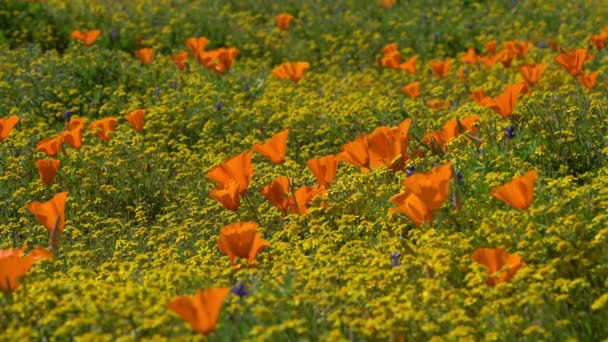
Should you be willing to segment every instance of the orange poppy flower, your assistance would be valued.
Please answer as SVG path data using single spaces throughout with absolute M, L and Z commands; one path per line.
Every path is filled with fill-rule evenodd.
M 500 53 L 496 54 L 492 54 L 485 56 L 480 56 L 479 60 L 483 63 L 486 67 L 491 68 L 498 63 L 503 61 L 505 58 L 505 53 L 506 52 L 502 51 Z
M 450 106 L 450 102 L 448 101 L 444 101 L 440 99 L 432 99 L 427 102 L 428 107 L 432 108 L 433 109 L 448 109 Z
M 257 230 L 258 225 L 254 222 L 239 222 L 224 226 L 220 230 L 220 236 L 218 242 L 219 247 L 222 252 L 228 255 L 233 266 L 237 264 L 235 261 L 236 257 L 247 260 L 249 264 L 253 263 L 256 256 L 264 249 L 270 246 L 269 242 L 261 239 L 261 234 Z
M 71 119 L 69 126 L 72 126 L 69 129 L 60 133 L 59 136 L 62 137 L 63 141 L 72 147 L 78 149 L 82 146 L 82 133 L 84 128 L 84 124 L 73 125 L 71 124 L 72 120 Z
M 525 81 L 528 85 L 533 86 L 538 82 L 542 74 L 546 68 L 546 64 L 532 64 L 530 65 L 522 65 L 518 68 L 520 73 Z
M 451 59 L 447 59 L 449 60 L 439 61 L 432 61 L 431 64 L 431 68 L 432 68 L 438 77 L 444 78 L 448 75 L 450 68 L 453 64 L 453 60 Z
M 111 136 L 111 132 L 116 128 L 117 120 L 113 117 L 104 118 L 93 122 L 89 125 L 89 130 L 93 132 L 96 136 L 108 142 Z
M 317 181 L 321 186 L 327 187 L 328 184 L 333 182 L 336 173 L 338 162 L 338 158 L 334 155 L 328 155 L 323 157 L 313 158 L 307 161 L 307 167 L 311 170 Z
M 575 49 L 565 52 L 555 57 L 555 61 L 561 65 L 567 72 L 574 76 L 576 76 L 581 73 L 583 68 L 583 64 L 587 61 L 588 53 L 586 49 Z
M 483 99 L 487 97 L 484 91 L 482 90 L 477 90 L 470 94 L 470 98 L 477 103 L 480 104 Z
M 433 144 L 437 144 L 444 152 L 447 151 L 447 144 L 460 135 L 461 131 L 469 132 L 476 136 L 477 132 L 477 128 L 475 124 L 480 121 L 478 116 L 469 116 L 459 121 L 457 118 L 453 119 L 445 123 L 441 130 L 438 130 L 428 134 L 423 137 L 423 142 L 429 146 L 433 146 Z
M 361 134 L 356 137 L 354 141 L 348 142 L 341 146 L 342 152 L 337 155 L 338 161 L 345 162 L 350 164 L 361 168 L 364 172 L 368 172 L 369 160 L 370 160 L 369 155 L 367 142 L 367 138 L 365 134 Z
M 62 192 L 57 194 L 50 200 L 46 202 L 40 202 L 36 201 L 28 204 L 27 208 L 31 213 L 35 215 L 39 222 L 49 230 L 50 239 L 49 248 L 56 250 L 59 246 L 59 237 L 63 231 L 65 224 L 65 205 L 68 193 L 69 192 Z
M 309 62 L 287 62 L 289 63 L 284 63 L 276 67 L 272 71 L 272 75 L 273 75 L 283 80 L 290 79 L 293 83 L 297 83 L 303 76 L 304 72 L 309 68 Z
M 380 67 L 403 70 L 411 74 L 416 74 L 416 66 L 417 56 L 415 55 L 411 57 L 405 62 L 401 64 L 401 53 L 398 51 L 396 43 L 390 43 L 383 47 L 382 51 L 383 55 L 377 60 Z
M 269 184 L 260 189 L 260 193 L 271 203 L 277 207 L 278 209 L 283 211 L 288 209 L 289 205 L 290 181 L 288 177 L 284 176 L 280 176 L 276 178 Z
M 404 183 L 407 190 L 413 193 L 420 198 L 431 211 L 435 211 L 441 208 L 449 194 L 450 185 L 449 182 L 452 175 L 452 162 L 445 163 L 447 164 L 436 167 L 425 173 L 416 173 L 405 179 Z
M 528 53 L 532 45 L 530 42 L 522 41 L 518 42 L 514 41 L 507 41 L 503 46 L 503 50 L 508 52 L 509 55 L 513 57 L 520 58 L 521 58 L 525 57 Z
M 100 35 L 101 31 L 97 29 L 98 30 L 91 30 L 85 31 L 75 30 L 71 32 L 71 36 L 76 39 L 83 42 L 85 46 L 89 46 L 93 44 L 98 37 Z
M 478 263 L 485 266 L 488 270 L 488 277 L 486 281 L 489 285 L 494 286 L 502 282 L 509 282 L 510 280 L 521 267 L 525 265 L 519 255 L 509 253 L 505 250 L 501 248 L 478 248 L 471 255 L 472 259 Z M 498 275 L 496 273 L 506 268 L 506 270 Z
M 13 115 L 8 117 L 2 118 L 0 118 L 0 142 L 6 140 L 11 131 L 17 123 L 19 121 L 19 117 L 17 115 Z
M 175 54 L 174 53 L 171 57 L 171 58 L 176 64 L 179 70 L 184 70 L 184 69 L 186 66 L 186 64 L 184 63 L 188 57 L 188 52 L 183 50 Z
M 221 312 L 221 308 L 226 298 L 231 293 L 231 288 L 226 287 L 220 288 L 210 288 L 203 290 L 197 290 L 193 297 L 185 296 L 176 297 L 167 304 L 167 308 L 177 314 L 184 320 L 189 323 L 193 331 L 201 334 L 208 335 L 214 331 Z
M 286 13 L 281 13 L 276 16 L 276 26 L 279 30 L 283 31 L 287 31 L 288 29 L 289 24 L 293 21 L 294 17 L 290 14 Z
M 67 124 L 67 129 L 69 130 L 74 128 L 78 126 L 84 126 L 84 124 L 88 119 L 85 117 L 71 117 Z
M 215 188 L 210 191 L 210 197 L 214 198 L 219 202 L 227 209 L 235 211 L 239 208 L 240 204 L 239 190 L 239 186 L 236 182 L 231 180 L 226 184 L 219 185 Z
M 492 55 L 496 54 L 497 42 L 496 40 L 492 40 L 485 43 L 485 47 L 488 55 Z
M 596 35 L 591 35 L 590 39 L 592 43 L 596 48 L 598 50 L 602 50 L 606 45 L 607 40 L 608 42 L 608 32 L 603 32 L 603 33 Z
M 593 89 L 595 87 L 597 78 L 598 78 L 598 73 L 596 72 L 592 72 L 594 73 L 586 74 L 582 74 L 577 77 L 577 79 L 581 85 L 582 85 L 589 89 Z
M 52 258 L 52 253 L 42 247 L 38 247 L 33 250 L 24 258 L 23 254 L 28 245 L 24 244 L 22 248 L 18 249 L 12 248 L 5 250 L 0 250 L 0 288 L 6 293 L 13 292 L 19 285 L 19 279 L 25 275 L 33 265 L 35 261 L 43 259 Z
M 52 138 L 48 138 L 41 141 L 36 145 L 36 149 L 47 154 L 48 156 L 53 157 L 57 156 L 61 150 L 61 148 L 63 141 L 63 137 L 61 134 Z
M 470 47 L 467 51 L 461 58 L 461 62 L 465 64 L 475 64 L 479 61 L 479 57 L 476 53 L 474 48 Z
M 129 122 L 132 128 L 137 131 L 142 131 L 144 126 L 144 115 L 146 114 L 146 110 L 144 109 L 137 109 L 125 115 L 125 119 Z
M 390 208 L 388 214 L 392 215 L 396 213 L 402 213 L 409 217 L 415 224 L 420 225 L 424 222 L 427 221 L 432 224 L 432 212 L 424 202 L 414 193 L 406 190 L 404 193 L 397 194 L 388 200 L 397 204 L 397 207 Z
M 209 69 L 217 72 L 223 75 L 226 71 L 230 69 L 239 53 L 239 50 L 236 48 L 220 48 L 213 50 L 207 51 L 203 51 L 198 57 L 199 63 Z
M 51 160 L 37 160 L 36 165 L 42 183 L 46 185 L 52 184 L 60 164 L 60 160 L 55 159 Z
M 373 170 L 384 164 L 396 171 L 405 168 L 405 162 L 409 157 L 407 150 L 409 139 L 408 133 L 411 122 L 411 119 L 406 119 L 397 127 L 391 127 L 381 126 L 376 128 L 367 138 L 367 145 L 369 157 L 369 167 Z
M 500 95 L 495 97 L 487 97 L 481 100 L 480 104 L 484 107 L 489 108 L 493 110 L 505 118 L 512 116 L 515 106 L 518 97 L 522 92 L 524 88 L 524 84 L 514 84 L 506 87 L 504 92 Z
M 146 65 L 151 63 L 153 61 L 154 55 L 154 50 L 151 48 L 143 48 L 136 51 L 136 54 L 142 64 Z
M 386 9 L 391 7 L 396 4 L 396 0 L 380 0 L 379 6 L 384 9 Z
M 254 170 L 251 161 L 254 152 L 244 152 L 226 160 L 221 164 L 212 168 L 212 170 L 206 174 L 206 177 L 212 180 L 223 187 L 227 187 L 232 180 L 238 184 L 238 192 L 241 194 L 246 191 L 253 176 Z
M 259 153 L 272 162 L 278 164 L 283 164 L 285 160 L 286 151 L 288 134 L 289 134 L 289 128 L 274 135 L 268 140 L 262 143 L 259 143 L 252 146 L 252 150 Z
M 292 196 L 289 197 L 289 207 L 292 213 L 302 215 L 308 215 L 308 204 L 316 197 L 320 197 L 324 195 L 326 190 L 324 186 L 318 184 L 312 187 L 302 186 L 295 191 Z
M 509 183 L 498 187 L 491 190 L 491 195 L 515 208 L 523 210 L 527 210 L 532 203 L 534 186 L 536 180 L 538 175 L 536 171 L 531 170 L 522 176 L 513 178 Z
M 421 82 L 416 81 L 411 83 L 407 85 L 402 88 L 402 92 L 410 97 L 415 99 L 416 98 L 420 95 L 420 90 L 419 92 Z
M 205 47 L 208 45 L 209 41 L 206 37 L 202 36 L 200 37 L 191 37 L 187 39 L 185 44 L 189 48 L 193 55 L 196 60 L 199 56 L 203 54 Z
M 398 66 L 398 69 L 408 72 L 410 74 L 415 74 L 416 72 L 416 62 L 418 57 L 419 56 L 415 55 L 411 57 L 406 61 Z

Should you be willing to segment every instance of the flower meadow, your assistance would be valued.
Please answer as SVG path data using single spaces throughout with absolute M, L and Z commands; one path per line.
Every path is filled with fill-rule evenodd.
M 604 1 L 347 0 L 343 1 L 194 1 L 8 0 L 0 3 L 0 207 L 0 340 L 118 341 L 145 340 L 299 341 L 304 340 L 384 340 L 590 341 L 608 339 L 608 37 L 608 7 Z

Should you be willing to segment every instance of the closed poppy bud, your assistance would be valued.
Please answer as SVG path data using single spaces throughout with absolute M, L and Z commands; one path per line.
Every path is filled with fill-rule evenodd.
M 60 160 L 54 159 L 52 160 L 40 160 L 36 162 L 36 166 L 42 183 L 46 185 L 52 184 L 60 164 Z
M 283 31 L 287 31 L 289 25 L 293 20 L 295 18 L 291 15 L 287 13 L 281 13 L 276 16 L 276 26 L 279 30 Z
M 17 123 L 19 121 L 19 117 L 16 115 L 12 115 L 12 116 L 4 118 L 0 118 L 0 142 L 6 140 L 8 136 L 13 128 Z
M 261 234 L 257 232 L 257 223 L 253 222 L 239 222 L 224 226 L 220 230 L 220 236 L 218 242 L 219 247 L 222 252 L 228 255 L 231 261 L 232 265 L 236 265 L 236 257 L 247 260 L 249 264 L 253 263 L 256 256 L 264 249 L 270 246 L 269 242 L 261 239 Z
M 142 131 L 144 126 L 144 115 L 146 114 L 146 110 L 144 109 L 140 109 L 130 112 L 125 115 L 125 119 L 129 122 L 132 128 L 137 131 Z

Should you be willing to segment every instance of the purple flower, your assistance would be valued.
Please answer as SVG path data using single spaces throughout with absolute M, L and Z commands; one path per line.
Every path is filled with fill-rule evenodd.
M 249 293 L 246 288 L 245 289 L 244 283 L 239 281 L 232 289 L 232 293 L 242 298 L 249 295 Z
M 407 168 L 405 172 L 406 172 L 406 176 L 408 177 L 415 173 L 415 166 L 412 164 L 410 164 Z
M 390 256 L 391 262 L 391 266 L 393 267 L 400 266 L 401 264 L 399 259 L 401 255 L 401 253 L 397 252 L 391 252 Z
M 516 129 L 514 125 L 509 125 L 506 129 L 504 135 L 506 138 L 511 139 L 515 137 L 515 131 Z
M 72 111 L 68 109 L 69 110 L 65 110 L 64 113 L 65 121 L 68 122 L 70 121 L 73 114 L 73 112 Z
M 456 173 L 457 184 L 460 185 L 464 185 L 463 175 L 461 171 L 459 169 Z
M 223 106 L 222 102 L 218 101 L 215 106 L 216 110 L 219 111 L 221 110 Z
M 155 87 L 154 92 L 154 94 L 157 102 L 158 101 L 160 100 L 161 93 L 161 91 L 160 87 Z

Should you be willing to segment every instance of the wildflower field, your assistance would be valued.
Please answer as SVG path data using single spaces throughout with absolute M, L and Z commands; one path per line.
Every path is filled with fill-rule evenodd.
M 135 1 L 67 0 L 28 1 L 4 0 L 0 6 L 0 340 L 105 341 L 160 340 L 376 341 L 471 340 L 496 341 L 595 341 L 608 339 L 608 3 L 604 0 L 439 0 L 290 0 L 139 0 Z

